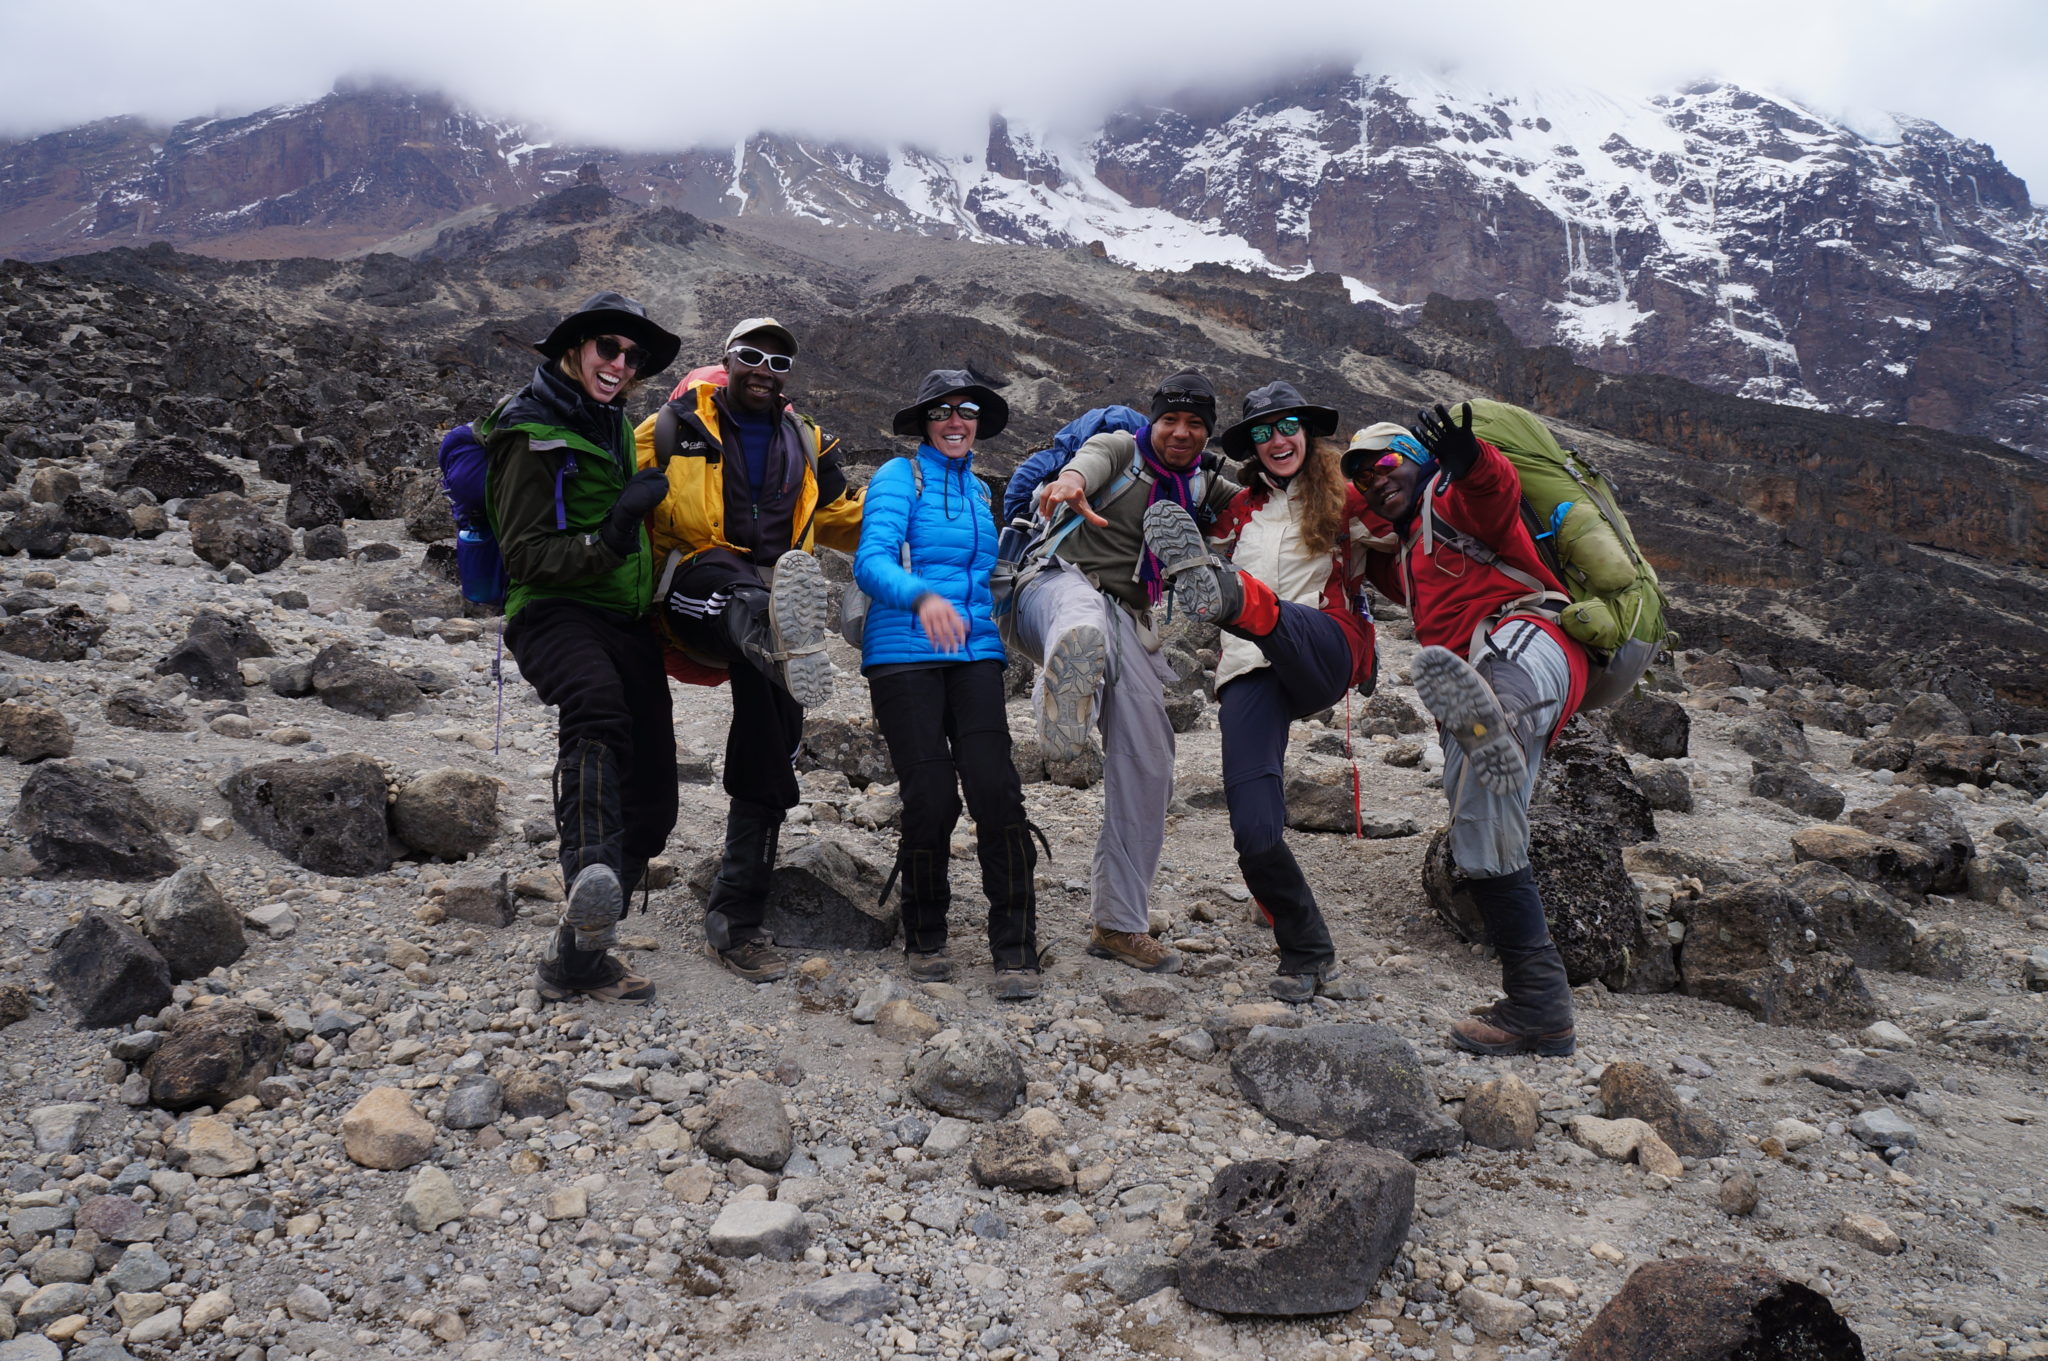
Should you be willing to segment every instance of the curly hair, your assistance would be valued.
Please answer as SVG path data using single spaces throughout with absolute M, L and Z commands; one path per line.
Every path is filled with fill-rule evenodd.
M 1293 480 L 1300 503 L 1300 530 L 1305 547 L 1313 554 L 1325 554 L 1334 548 L 1342 525 L 1346 484 L 1339 469 L 1343 446 L 1333 439 L 1323 438 L 1311 442 L 1301 470 Z M 1267 495 L 1278 488 L 1255 453 L 1245 464 L 1244 485 L 1259 493 Z

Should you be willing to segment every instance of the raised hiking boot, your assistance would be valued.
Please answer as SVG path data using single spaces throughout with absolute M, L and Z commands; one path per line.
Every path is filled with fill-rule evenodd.
M 1211 555 L 1201 532 L 1188 512 L 1176 502 L 1160 501 L 1149 505 L 1143 515 L 1143 535 L 1147 548 L 1160 560 L 1162 576 L 1176 610 L 1195 622 L 1223 624 L 1235 621 L 1242 601 L 1235 572 Z
M 950 982 L 954 976 L 954 965 L 944 948 L 935 951 L 923 952 L 909 951 L 906 957 L 906 971 L 913 980 L 920 982 Z
M 1421 648 L 1413 665 L 1413 679 L 1419 698 L 1462 750 L 1480 786 L 1496 795 L 1511 796 L 1519 792 L 1527 777 L 1526 759 L 1496 695 L 1476 669 L 1456 653 L 1439 646 Z
M 735 944 L 723 950 L 712 949 L 711 954 L 725 968 L 739 978 L 756 983 L 774 982 L 784 977 L 789 967 L 787 955 L 767 939 L 756 939 Z
M 829 611 L 827 585 L 820 565 L 810 553 L 790 550 L 776 560 L 770 593 L 769 610 L 773 655 L 780 666 L 785 690 L 802 707 L 808 709 L 824 704 L 832 695 L 833 671 L 824 650 Z
M 599 863 L 583 866 L 571 884 L 563 911 L 563 920 L 574 929 L 574 946 L 581 951 L 600 952 L 610 949 L 616 942 L 616 924 L 623 914 L 624 898 L 618 875 L 610 866 Z
M 1182 963 L 1180 955 L 1146 933 L 1108 930 L 1097 925 L 1092 932 L 1086 952 L 1098 958 L 1113 959 L 1148 973 L 1177 973 Z
M 992 999 L 1000 1001 L 1021 1001 L 1035 999 L 1041 994 L 1041 970 L 1034 969 L 997 969 L 991 989 Z
M 1557 1032 L 1546 1034 L 1527 1034 L 1507 1029 L 1501 1024 L 1492 1007 L 1478 1008 L 1471 1017 L 1457 1021 L 1450 1028 L 1448 1037 L 1455 1046 L 1470 1053 L 1488 1056 L 1507 1056 L 1525 1054 L 1553 1057 L 1569 1057 L 1576 1051 L 1575 1028 L 1568 1026 Z
M 1088 751 L 1097 693 L 1106 667 L 1106 640 L 1101 627 L 1083 625 L 1069 629 L 1058 638 L 1045 663 L 1042 679 L 1043 695 L 1040 711 L 1040 735 L 1043 752 L 1050 761 L 1072 760 Z
M 562 1002 L 577 998 L 600 1002 L 643 1003 L 653 1000 L 657 986 L 650 980 L 637 974 L 608 953 L 587 981 L 568 983 L 551 978 L 545 961 L 537 971 L 533 986 L 545 1001 Z

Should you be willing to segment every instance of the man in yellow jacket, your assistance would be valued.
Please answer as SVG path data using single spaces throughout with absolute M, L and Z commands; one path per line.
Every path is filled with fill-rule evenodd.
M 637 428 L 638 466 L 663 470 L 670 491 L 647 519 L 657 566 L 656 611 L 672 642 L 700 664 L 727 669 L 733 697 L 722 779 L 730 802 L 722 861 L 705 908 L 709 948 L 729 971 L 748 981 L 767 982 L 783 977 L 788 964 L 763 922 L 780 826 L 799 796 L 792 763 L 802 737 L 803 712 L 830 697 L 833 672 L 823 650 L 828 617 L 827 587 L 811 548 L 815 541 L 850 552 L 859 545 L 860 494 L 848 488 L 833 442 L 787 402 L 782 391 L 798 350 L 794 335 L 771 317 L 743 320 L 727 336 L 723 357 L 728 383 L 696 382 Z

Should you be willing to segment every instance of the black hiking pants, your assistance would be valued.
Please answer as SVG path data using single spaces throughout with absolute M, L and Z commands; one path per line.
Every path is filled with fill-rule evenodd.
M 710 550 L 678 569 L 661 606 L 678 641 L 693 653 L 727 662 L 732 708 L 723 764 L 723 787 L 730 798 L 774 810 L 789 810 L 800 798 L 793 764 L 803 736 L 803 710 L 786 691 L 750 661 L 735 636 L 767 633 L 768 589 L 754 565 L 727 550 Z

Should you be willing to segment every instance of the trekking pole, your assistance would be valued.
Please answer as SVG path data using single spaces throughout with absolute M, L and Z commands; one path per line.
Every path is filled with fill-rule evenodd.
M 1351 779 L 1354 797 L 1354 839 L 1363 839 L 1361 777 L 1356 752 L 1353 745 L 1351 716 L 1353 691 L 1347 687 L 1345 695 L 1345 752 L 1351 763 Z
M 503 621 L 501 616 L 499 629 L 496 634 L 496 645 L 491 671 L 496 691 L 496 714 L 494 726 L 493 752 L 494 757 L 500 754 L 502 733 L 504 685 L 502 671 L 503 641 Z

